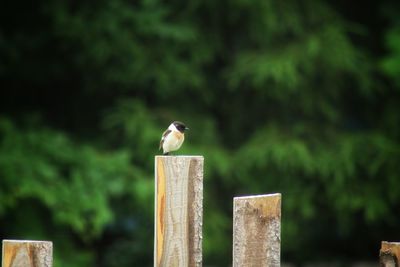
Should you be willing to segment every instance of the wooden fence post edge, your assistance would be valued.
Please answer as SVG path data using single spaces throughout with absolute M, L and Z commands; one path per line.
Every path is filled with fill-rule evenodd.
M 53 243 L 50 241 L 19 240 L 18 240 L 2 240 L 2 267 L 21 266 L 49 267 L 52 267 L 53 263 Z
M 204 160 L 203 156 L 155 156 L 155 196 L 154 265 L 155 267 L 168 266 L 181 267 L 191 266 L 198 267 L 202 266 L 202 237 L 203 203 L 203 170 Z
M 400 242 L 392 242 L 382 241 L 381 243 L 381 247 L 379 255 L 380 261 L 380 266 L 383 267 L 391 267 L 400 266 Z
M 275 194 L 259 195 L 251 196 L 235 197 L 233 202 L 233 267 L 250 266 L 259 266 L 280 267 L 280 247 L 281 241 L 280 237 L 281 225 L 281 193 Z

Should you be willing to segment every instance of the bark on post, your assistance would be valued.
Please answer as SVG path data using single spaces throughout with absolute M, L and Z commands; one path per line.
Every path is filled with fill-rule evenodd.
M 399 267 L 400 265 L 400 242 L 390 242 L 383 241 L 381 242 L 380 257 L 380 266 L 383 267 Z
M 203 164 L 204 160 L 202 156 L 155 156 L 155 222 L 154 267 L 173 267 L 202 266 L 202 229 L 203 207 L 202 203 L 203 199 Z
M 2 257 L 2 267 L 52 267 L 53 260 L 52 257 L 52 242 L 48 241 L 39 241 L 17 240 L 3 240 Z
M 240 197 L 234 197 L 234 204 L 233 239 L 233 267 L 248 267 L 257 266 L 280 267 L 280 242 L 281 220 L 281 194 L 271 194 L 269 195 L 264 195 Z

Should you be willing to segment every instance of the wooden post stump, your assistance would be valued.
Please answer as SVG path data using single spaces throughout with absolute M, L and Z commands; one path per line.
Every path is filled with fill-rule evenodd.
M 276 267 L 280 267 L 280 242 L 281 220 L 281 194 L 264 195 L 239 197 L 234 197 L 233 240 L 233 267 L 251 267 L 255 266 Z
M 383 267 L 396 267 L 400 266 L 400 242 L 390 242 L 383 241 L 381 242 L 380 257 L 380 266 Z
M 202 266 L 202 227 L 203 207 L 202 203 L 203 199 L 203 164 L 204 160 L 202 156 L 155 156 L 155 227 L 154 262 L 154 267 L 173 267 Z
M 2 267 L 52 267 L 53 260 L 52 257 L 52 253 L 53 247 L 52 242 L 48 241 L 41 241 L 19 240 L 3 240 L 2 257 Z

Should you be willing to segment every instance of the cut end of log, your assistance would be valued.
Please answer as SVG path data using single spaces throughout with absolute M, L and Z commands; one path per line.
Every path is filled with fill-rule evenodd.
M 186 158 L 195 159 L 197 158 L 204 159 L 204 157 L 200 155 L 156 155 L 155 158 L 157 161 L 157 158 Z
M 260 217 L 268 218 L 272 218 L 281 219 L 281 193 L 276 193 L 274 194 L 270 194 L 250 196 L 236 197 L 234 199 L 234 206 L 238 205 L 238 206 L 242 205 L 239 203 L 245 203 L 246 208 L 253 209 L 253 212 L 257 212 Z

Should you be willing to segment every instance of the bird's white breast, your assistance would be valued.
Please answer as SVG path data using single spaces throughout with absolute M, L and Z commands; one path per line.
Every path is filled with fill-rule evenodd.
M 171 132 L 165 137 L 163 144 L 163 151 L 166 152 L 174 151 L 180 148 L 184 140 L 184 134 L 183 134 L 176 130 L 172 130 L 171 128 Z M 173 126 L 174 128 L 176 127 L 174 126 Z

